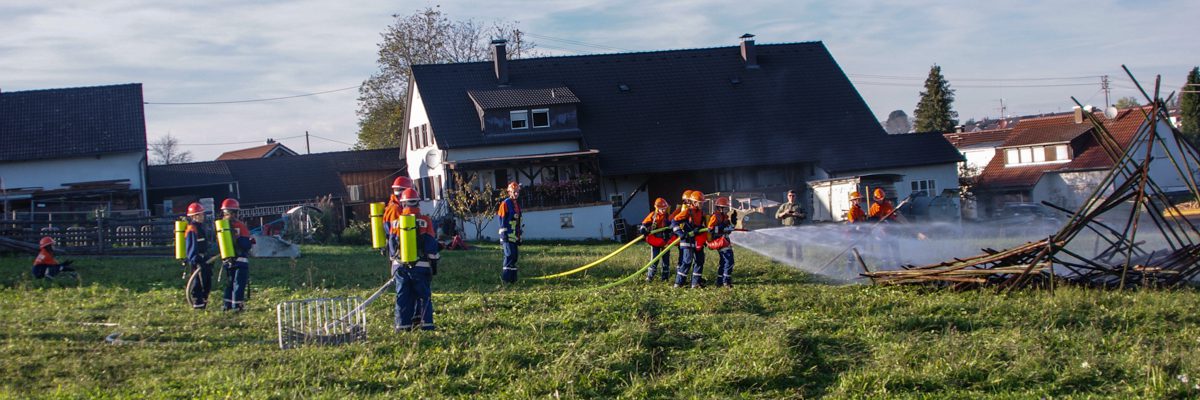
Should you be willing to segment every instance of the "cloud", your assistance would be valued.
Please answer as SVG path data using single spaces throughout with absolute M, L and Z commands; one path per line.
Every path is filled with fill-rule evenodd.
M 999 99 L 1004 98 L 1010 113 L 1023 114 L 1069 109 L 1071 95 L 1100 104 L 1099 80 L 1068 80 L 1090 85 L 1036 88 L 971 87 L 1005 82 L 968 81 L 972 79 L 1109 75 L 1115 81 L 1111 100 L 1134 93 L 1119 66 L 1127 63 L 1144 83 L 1152 83 L 1154 74 L 1164 74 L 1164 88 L 1177 88 L 1200 53 L 1200 43 L 1185 39 L 1191 16 L 1200 14 L 1200 3 L 1186 1 L 1130 2 L 1111 0 L 1087 3 L 1058 1 L 946 2 L 926 0 L 898 4 L 868 0 L 731 2 L 711 0 L 668 0 L 652 2 L 625 0 L 571 0 L 551 2 L 503 0 L 456 2 L 440 6 L 451 18 L 520 21 L 521 29 L 550 39 L 535 39 L 549 55 L 736 45 L 741 33 L 757 33 L 760 44 L 822 40 L 847 73 L 916 77 L 883 84 L 852 76 L 865 100 L 881 121 L 895 108 L 911 113 L 929 66 L 938 63 L 957 92 L 956 108 L 964 119 L 998 115 Z M 147 102 L 238 100 L 292 95 L 357 85 L 375 71 L 377 43 L 394 14 L 407 14 L 434 3 L 398 5 L 390 2 L 260 1 L 213 0 L 204 2 L 133 0 L 103 1 L 67 0 L 19 5 L 0 3 L 0 89 L 5 91 L 136 82 L 143 83 Z M 152 139 L 170 132 L 186 144 L 255 141 L 310 133 L 345 142 L 355 142 L 357 94 L 354 90 L 318 96 L 261 103 L 202 106 L 146 106 L 148 133 Z M 192 146 L 198 159 L 209 159 L 240 146 Z M 313 151 L 342 150 L 346 145 L 313 139 Z M 305 144 L 292 139 L 283 142 L 301 152 Z M 604 50 L 571 42 L 592 43 L 615 48 Z

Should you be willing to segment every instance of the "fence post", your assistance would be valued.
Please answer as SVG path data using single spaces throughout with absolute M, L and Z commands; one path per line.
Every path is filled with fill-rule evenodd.
M 106 247 L 104 223 L 104 217 L 97 217 L 96 222 L 97 220 L 97 254 L 105 254 Z

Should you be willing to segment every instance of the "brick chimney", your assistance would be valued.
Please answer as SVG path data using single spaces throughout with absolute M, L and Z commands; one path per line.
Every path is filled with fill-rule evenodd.
M 494 70 L 499 85 L 507 85 L 509 81 L 505 39 L 496 39 L 491 42 L 493 49 Z
M 740 37 L 741 41 L 741 54 L 745 62 L 747 68 L 758 68 L 755 46 L 754 35 L 749 33 L 746 33 Z

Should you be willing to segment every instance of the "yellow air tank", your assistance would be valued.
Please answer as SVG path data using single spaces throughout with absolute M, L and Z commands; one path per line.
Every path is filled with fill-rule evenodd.
M 178 260 L 182 260 L 186 258 L 186 230 L 188 226 L 188 222 L 181 220 L 175 222 L 175 258 Z
M 400 217 L 399 222 L 400 231 L 399 240 L 399 250 L 400 261 L 408 263 L 416 262 L 418 258 L 417 254 L 416 218 L 412 215 L 405 215 Z
M 370 224 L 372 243 L 372 248 L 379 249 L 386 246 L 386 240 L 383 216 L 385 207 L 383 203 L 370 203 Z
M 229 221 L 225 219 L 217 219 L 215 222 L 218 245 L 222 259 L 235 257 L 235 254 L 232 237 L 232 233 Z

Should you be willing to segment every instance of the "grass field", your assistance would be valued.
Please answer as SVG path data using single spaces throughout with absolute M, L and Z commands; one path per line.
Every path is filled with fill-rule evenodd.
M 1065 288 L 1052 295 L 1035 292 L 996 295 L 990 292 L 953 293 L 918 289 L 831 285 L 742 249 L 739 253 L 734 289 L 674 290 L 665 284 L 636 281 L 602 291 L 587 290 L 629 274 L 643 263 L 647 254 L 637 247 L 586 273 L 551 281 L 524 281 L 509 287 L 498 286 L 499 247 L 485 244 L 470 252 L 446 252 L 435 285 L 438 332 L 390 332 L 392 295 L 370 306 L 370 341 L 362 344 L 279 350 L 275 341 L 275 303 L 285 300 L 336 295 L 365 295 L 386 280 L 386 265 L 380 256 L 365 248 L 309 247 L 298 261 L 257 259 L 251 263 L 251 304 L 247 313 L 193 312 L 184 303 L 180 266 L 166 258 L 74 258 L 83 275 L 83 287 L 30 281 L 30 257 L 0 259 L 0 397 L 218 397 L 347 398 L 351 397 L 600 398 L 849 398 L 872 397 L 921 398 L 1195 398 L 1200 396 L 1200 295 L 1194 290 L 1119 293 Z M 578 267 L 618 247 L 613 244 L 529 244 L 522 248 L 523 277 Z M 107 344 L 103 338 L 118 331 L 124 345 Z M 710 255 L 706 272 L 712 281 L 716 258 Z

